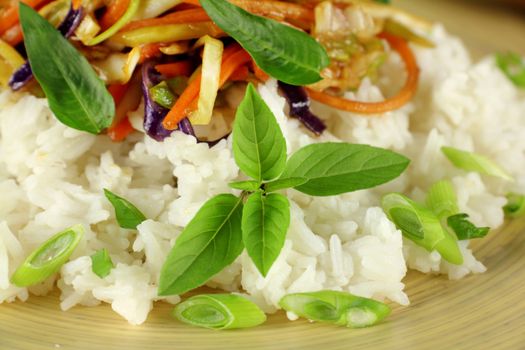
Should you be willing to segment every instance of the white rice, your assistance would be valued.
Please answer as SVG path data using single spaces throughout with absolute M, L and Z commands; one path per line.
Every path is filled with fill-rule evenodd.
M 285 100 L 277 94 L 276 82 L 271 80 L 258 89 L 275 114 L 286 138 L 289 154 L 312 142 L 340 140 L 389 148 L 406 155 L 413 160 L 409 170 L 395 181 L 374 189 L 331 197 L 314 198 L 290 189 L 287 194 L 291 201 L 291 223 L 284 249 L 265 279 L 262 277 L 245 253 L 210 281 L 209 285 L 231 291 L 242 291 L 267 312 L 276 312 L 281 297 L 287 293 L 325 289 L 342 290 L 359 295 L 409 305 L 403 282 L 408 267 L 426 273 L 443 273 L 454 279 L 485 271 L 485 267 L 472 254 L 466 241 L 460 243 L 465 263 L 460 267 L 443 262 L 438 252 L 429 252 L 404 239 L 379 206 L 381 195 L 400 190 L 421 201 L 430 184 L 442 178 L 451 178 L 458 194 L 460 209 L 469 214 L 475 223 L 496 228 L 503 223 L 504 194 L 509 190 L 525 192 L 525 129 L 516 127 L 525 123 L 525 96 L 512 85 L 489 57 L 473 66 L 461 41 L 446 34 L 442 27 L 436 25 L 431 36 L 438 46 L 431 50 L 414 47 L 422 73 L 417 99 L 402 108 L 377 118 L 364 117 L 331 109 L 315 103 L 314 110 L 329 124 L 329 131 L 319 138 L 312 137 L 297 121 L 285 116 Z M 138 132 L 124 143 L 114 144 L 105 136 L 94 136 L 67 128 L 54 119 L 45 100 L 26 95 L 3 92 L 0 96 L 0 290 L 0 303 L 27 299 L 29 294 L 46 294 L 57 284 L 61 291 L 61 307 L 66 310 L 77 305 L 95 306 L 102 302 L 111 303 L 113 309 L 132 324 L 143 324 L 157 299 L 177 304 L 179 296 L 165 298 L 156 296 L 156 286 L 164 259 L 177 237 L 202 204 L 214 194 L 233 192 L 226 184 L 240 176 L 232 155 L 230 139 L 210 148 L 177 131 L 161 144 Z M 76 223 L 83 223 L 86 235 L 69 262 L 63 266 L 58 276 L 28 290 L 10 285 L 9 277 L 24 257 L 53 234 Z M 513 184 L 455 169 L 439 151 L 443 144 L 481 153 L 495 160 L 517 179 Z M 383 69 L 383 77 L 376 87 L 366 79 L 357 92 L 347 96 L 365 101 L 382 100 L 382 91 L 395 90 L 404 77 L 398 55 L 392 55 Z M 110 205 L 103 195 L 102 188 L 107 188 L 135 203 L 150 219 L 142 223 L 136 231 L 119 228 Z M 92 273 L 90 255 L 100 248 L 107 248 L 116 266 L 103 280 Z M 142 112 L 140 108 L 132 117 L 132 124 L 140 131 Z M 228 97 L 229 101 L 238 100 L 239 92 Z M 174 188 L 174 176 L 179 187 Z

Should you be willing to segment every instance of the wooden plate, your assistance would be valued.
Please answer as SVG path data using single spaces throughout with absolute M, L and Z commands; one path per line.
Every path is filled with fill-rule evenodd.
M 57 295 L 45 297 L 31 297 L 28 302 L 0 305 L 0 350 L 59 349 L 63 350 L 98 349 L 106 350 L 123 349 L 129 350 L 182 349 L 364 349 L 525 349 L 525 221 L 506 224 L 503 229 L 478 242 L 474 251 L 488 268 L 488 272 L 456 282 L 412 272 L 405 280 L 412 305 L 406 308 L 397 307 L 387 322 L 368 329 L 354 330 L 301 321 L 289 322 L 283 314 L 273 315 L 265 325 L 250 330 L 217 332 L 193 328 L 173 321 L 169 316 L 171 306 L 159 303 L 144 326 L 130 326 L 106 305 L 93 308 L 77 307 L 68 312 L 60 312 Z M 398 0 L 396 4 L 432 19 L 444 21 L 450 31 L 462 37 L 477 57 L 498 50 L 513 49 L 524 53 L 525 17 L 493 6 L 479 6 L 475 2 L 424 0 Z

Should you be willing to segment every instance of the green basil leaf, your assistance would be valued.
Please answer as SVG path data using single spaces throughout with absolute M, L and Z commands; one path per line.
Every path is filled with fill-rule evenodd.
M 233 150 L 236 163 L 243 172 L 257 181 L 270 180 L 279 176 L 284 169 L 286 162 L 286 143 L 282 133 L 274 115 L 255 89 L 251 83 L 247 89 L 243 100 L 237 109 L 236 116 L 233 128 Z
M 513 82 L 516 87 L 525 88 L 525 58 L 516 53 L 512 52 L 508 52 L 506 53 L 497 53 L 495 56 L 497 66 L 501 69 L 504 74 Z
M 214 22 L 223 30 L 241 44 L 244 49 L 250 54 L 260 68 L 273 77 L 279 80 L 292 85 L 308 85 L 321 80 L 320 71 L 329 64 L 329 59 L 323 47 L 314 39 L 306 33 L 269 19 L 254 15 L 224 0 L 200 0 L 201 5 Z
M 485 237 L 488 233 L 490 229 L 489 227 L 478 227 L 468 220 L 468 215 L 464 213 L 460 213 L 447 218 L 447 223 L 450 228 L 455 232 L 459 240 L 465 240 L 477 238 L 481 238 Z
M 114 265 L 110 257 L 106 248 L 104 248 L 91 255 L 92 266 L 92 270 L 98 277 L 103 278 L 107 276 L 111 271 Z
M 387 182 L 399 176 L 407 167 L 410 161 L 405 157 L 389 150 L 363 145 L 340 143 L 320 143 L 310 145 L 300 149 L 289 159 L 281 178 L 302 177 L 308 179 L 306 183 L 296 187 L 296 189 L 307 194 L 317 196 L 329 196 L 373 187 Z
M 455 167 L 468 171 L 471 171 L 501 178 L 510 181 L 514 181 L 513 177 L 509 174 L 496 163 L 490 159 L 482 155 L 450 147 L 443 146 L 441 149 L 443 153 Z
M 105 196 L 110 202 L 113 206 L 115 210 L 115 214 L 120 227 L 128 229 L 134 229 L 146 219 L 145 215 L 131 203 L 124 198 L 120 197 L 108 190 L 104 189 Z
M 261 274 L 265 277 L 278 256 L 284 244 L 287 232 L 290 222 L 290 212 L 288 199 L 283 195 L 276 193 L 265 195 L 259 191 L 250 195 L 245 204 L 242 215 L 242 235 L 244 244 L 248 254 Z
M 297 177 L 291 177 L 293 178 L 278 179 L 271 182 L 264 184 L 264 188 L 266 192 L 274 192 L 280 190 L 289 188 L 293 188 L 303 184 L 307 182 L 307 178 Z
M 31 68 L 35 77 L 41 86 L 48 100 L 50 108 L 60 122 L 72 128 L 96 134 L 111 125 L 115 112 L 114 102 L 102 81 L 98 77 L 86 59 L 49 23 L 30 7 L 20 1 L 20 20 L 24 36 L 24 41 Z
M 260 183 L 256 181 L 250 180 L 248 181 L 242 181 L 232 182 L 228 184 L 231 188 L 252 192 L 257 191 L 260 187 Z
M 204 284 L 210 278 L 232 263 L 241 253 L 244 247 L 242 241 L 241 224 L 242 206 L 242 199 L 229 194 L 222 194 L 214 197 L 205 203 L 186 227 L 177 239 L 162 268 L 159 283 L 158 294 L 162 296 L 177 294 L 181 294 Z

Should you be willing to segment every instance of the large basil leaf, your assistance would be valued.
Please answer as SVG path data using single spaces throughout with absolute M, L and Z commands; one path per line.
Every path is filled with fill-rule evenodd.
M 286 235 L 290 222 L 290 212 L 288 199 L 283 195 L 276 193 L 265 195 L 259 191 L 250 195 L 243 209 L 242 226 L 243 241 L 249 255 L 256 266 L 262 275 L 266 276 L 272 265 L 277 258 L 284 244 Z
M 279 176 L 284 169 L 286 162 L 286 143 L 279 126 L 272 112 L 256 91 L 254 87 L 250 84 L 247 89 L 246 94 L 237 111 L 233 129 L 233 151 L 236 162 L 242 171 L 257 181 L 270 180 Z
M 24 36 L 24 41 L 31 68 L 35 76 L 45 93 L 52 111 L 61 122 L 72 128 L 96 134 L 111 125 L 115 110 L 113 99 L 86 59 L 49 23 L 30 7 L 20 1 L 20 20 Z
M 159 283 L 158 294 L 163 296 L 183 293 L 202 285 L 209 279 L 231 263 L 239 256 L 243 249 L 241 227 L 242 199 L 229 194 L 221 194 L 212 198 L 205 203 L 186 227 L 177 239 L 162 268 Z
M 224 0 L 200 0 L 201 5 L 214 22 L 223 30 L 240 43 L 243 48 L 250 54 L 260 68 L 273 77 L 279 80 L 292 85 L 305 85 L 314 83 L 321 80 L 320 71 L 329 64 L 329 58 L 322 46 L 306 33 L 269 19 L 254 15 Z
M 373 187 L 387 182 L 397 177 L 405 170 L 410 162 L 406 157 L 388 150 L 364 145 L 341 143 L 319 143 L 304 147 L 291 156 L 281 177 L 282 178 L 298 177 L 307 178 L 307 182 L 294 188 L 309 195 L 320 196 L 329 196 Z

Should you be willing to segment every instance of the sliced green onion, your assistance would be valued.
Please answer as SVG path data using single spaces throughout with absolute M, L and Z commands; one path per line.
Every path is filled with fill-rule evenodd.
M 106 189 L 104 189 L 105 196 L 110 202 L 113 206 L 115 210 L 115 214 L 120 227 L 128 229 L 134 229 L 146 219 L 145 215 L 137 208 L 131 203 L 125 199 L 117 195 Z
M 468 215 L 464 213 L 454 215 L 447 217 L 447 225 L 455 232 L 458 239 L 461 240 L 465 240 L 477 238 L 481 238 L 485 237 L 488 233 L 490 229 L 489 227 L 478 227 L 476 226 L 468 220 Z
M 92 266 L 92 270 L 98 277 L 103 278 L 107 276 L 111 271 L 114 265 L 110 257 L 106 248 L 104 248 L 91 255 Z
M 164 81 L 150 88 L 150 95 L 154 102 L 165 108 L 170 109 L 174 103 L 176 98 L 165 81 Z
M 279 305 L 287 311 L 292 312 L 301 317 L 314 321 L 325 322 L 352 328 L 360 328 L 375 325 L 389 315 L 391 310 L 386 304 L 371 299 L 355 296 L 351 294 L 339 291 L 317 291 L 319 292 L 300 293 L 290 294 L 285 296 L 280 300 Z
M 457 198 L 453 187 L 451 182 L 447 180 L 442 180 L 432 185 L 427 194 L 426 204 L 434 213 L 439 219 L 443 219 L 449 216 L 459 213 L 459 210 L 457 202 Z
M 427 48 L 434 48 L 435 44 L 428 39 L 418 34 L 413 31 L 408 27 L 392 19 L 386 19 L 384 26 L 384 31 L 395 35 L 405 39 L 406 40 Z
M 223 49 L 223 42 L 207 35 L 201 38 L 204 43 L 202 66 L 202 75 L 198 103 L 198 107 L 196 111 L 190 114 L 189 119 L 193 125 L 206 125 L 210 123 L 212 116 L 213 110 L 219 87 L 219 83 L 221 72 L 221 65 Z
M 521 88 L 525 88 L 525 58 L 516 53 L 510 52 L 505 53 L 497 53 L 495 57 L 497 65 L 503 72 L 516 86 Z
M 450 147 L 442 147 L 441 149 L 444 154 L 456 167 L 464 170 L 477 172 L 479 173 L 497 177 L 510 181 L 514 181 L 513 177 L 493 161 L 484 156 L 474 153 L 465 151 Z
M 186 88 L 188 84 L 188 77 L 182 76 L 178 76 L 167 80 L 166 81 L 171 91 L 176 94 L 180 96 L 184 91 Z
M 461 265 L 463 262 L 463 257 L 456 240 L 442 225 L 439 218 L 430 210 L 401 194 L 393 193 L 383 197 L 382 202 L 382 206 L 387 215 L 402 232 L 403 236 L 429 251 L 437 250 L 444 259 L 453 264 Z
M 265 322 L 266 316 L 257 305 L 241 296 L 230 294 L 205 294 L 192 297 L 181 303 L 176 306 L 173 312 L 173 316 L 182 322 L 195 326 L 213 329 L 224 329 L 247 328 L 256 326 Z
M 525 196 L 520 194 L 512 193 L 508 193 L 507 196 L 507 203 L 503 208 L 506 215 L 510 217 L 515 218 L 525 215 Z
M 115 34 L 129 22 L 133 17 L 139 8 L 140 0 L 131 0 L 126 11 L 120 18 L 118 21 L 105 31 L 99 34 L 87 43 L 88 46 L 93 46 L 98 44 L 106 40 Z
M 25 287 L 34 285 L 43 282 L 49 277 L 58 272 L 61 267 L 69 258 L 77 246 L 84 234 L 84 230 L 82 225 L 76 225 L 54 235 L 33 252 L 17 269 L 11 277 L 11 282 L 19 287 Z

